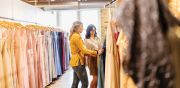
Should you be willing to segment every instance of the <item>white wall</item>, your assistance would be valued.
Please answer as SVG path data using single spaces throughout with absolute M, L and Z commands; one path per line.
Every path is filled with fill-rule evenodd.
M 15 19 L 20 20 L 27 21 L 40 24 L 41 25 L 48 26 L 52 26 L 56 27 L 56 13 L 46 12 L 41 10 L 41 9 L 33 7 L 33 6 L 19 0 L 0 0 L 0 16 L 2 17 L 6 17 Z
M 43 11 L 39 9 L 37 11 L 37 18 L 36 19 L 37 23 L 41 24 L 42 25 L 51 26 L 56 27 L 57 25 L 57 17 L 55 11 L 54 13 L 50 12 Z
M 78 20 L 77 13 L 77 11 L 75 10 L 62 10 L 64 11 L 59 11 L 59 19 L 58 20 L 60 21 L 59 24 L 62 29 L 67 32 L 70 32 L 70 30 L 72 26 L 73 22 Z
M 0 0 L 0 16 L 5 17 L 11 17 L 12 19 L 12 0 Z

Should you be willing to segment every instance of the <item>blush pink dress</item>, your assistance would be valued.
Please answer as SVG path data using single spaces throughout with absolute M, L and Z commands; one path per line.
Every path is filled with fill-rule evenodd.
M 2 36 L 4 31 L 3 30 L 5 29 L 0 29 L 0 88 L 5 88 L 5 80 L 4 67 L 2 53 L 4 43 L 4 39 L 3 36 Z

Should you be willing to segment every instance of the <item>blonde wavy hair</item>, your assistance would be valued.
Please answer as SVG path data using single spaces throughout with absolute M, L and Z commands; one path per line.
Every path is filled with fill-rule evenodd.
M 82 25 L 84 24 L 80 21 L 76 21 L 74 22 L 73 23 L 73 24 L 70 30 L 70 39 L 71 37 L 81 25 Z

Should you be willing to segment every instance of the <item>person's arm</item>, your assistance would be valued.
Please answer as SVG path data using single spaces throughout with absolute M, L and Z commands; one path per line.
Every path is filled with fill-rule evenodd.
M 83 42 L 81 38 L 81 36 L 76 36 L 75 40 L 74 41 L 79 50 L 83 51 L 82 52 L 82 53 L 92 55 L 97 55 L 98 53 L 98 51 L 90 50 L 85 47 Z

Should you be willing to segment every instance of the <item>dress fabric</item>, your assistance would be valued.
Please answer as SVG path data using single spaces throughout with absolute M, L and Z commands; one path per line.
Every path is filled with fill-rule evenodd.
M 32 42 L 33 44 L 32 36 L 32 32 L 28 30 L 27 31 L 27 51 L 26 49 L 28 63 L 29 77 L 29 87 L 31 88 L 35 88 L 36 87 L 35 83 L 36 85 L 35 80 L 35 73 L 34 64 L 35 66 L 34 61 L 34 57 L 33 46 Z
M 4 39 L 5 41 L 3 34 L 3 33 L 5 29 L 2 28 L 0 31 L 0 53 L 1 51 L 0 56 L 0 88 L 5 88 L 5 74 L 4 70 L 3 57 L 2 53 L 3 51 Z
M 175 74 L 174 75 L 174 70 L 170 56 L 171 54 L 169 43 L 168 43 L 166 34 L 168 30 L 172 24 L 177 21 L 172 21 L 173 17 L 169 17 L 172 15 L 168 13 L 168 10 L 166 6 L 167 6 L 164 0 L 152 0 L 147 3 L 146 0 L 128 0 L 130 1 L 123 2 L 123 4 L 121 8 L 119 19 L 119 24 L 122 25 L 122 29 L 128 37 L 128 39 L 131 45 L 129 47 L 128 54 L 130 58 L 125 58 L 128 64 L 126 70 L 132 78 L 138 88 L 173 88 L 174 85 L 173 82 Z M 125 13 L 130 13 L 128 14 Z
M 180 35 L 179 37 L 180 31 L 180 26 L 176 26 L 178 27 L 172 27 L 169 33 L 168 32 L 168 37 L 171 47 L 171 48 L 173 51 L 172 50 L 173 62 L 175 64 L 173 64 L 175 68 L 176 73 L 174 74 L 176 74 L 175 78 L 176 76 L 175 83 L 175 88 L 180 88 L 180 83 L 179 85 L 180 77 L 180 70 L 178 70 L 180 66 L 180 58 L 179 60 L 180 54 L 179 55 L 180 51 L 180 45 L 179 47 L 180 43 Z
M 67 54 L 69 54 L 68 50 L 66 50 L 67 40 L 62 38 L 64 44 L 61 44 L 64 46 L 61 46 L 60 37 L 59 33 L 65 34 L 62 32 L 55 31 L 45 30 L 49 28 L 39 26 L 31 25 L 24 26 L 18 23 L 2 21 L 0 21 L 0 73 L 0 88 L 44 88 L 51 83 L 51 82 L 62 74 L 61 66 L 62 58 L 59 57 L 55 58 L 57 56 L 64 56 L 61 54 L 65 54 L 65 59 L 63 63 L 65 68 L 63 71 L 67 70 Z M 60 47 L 64 47 L 64 49 L 62 50 L 62 48 Z M 63 51 L 65 52 L 63 53 L 59 51 Z
M 65 58 L 66 56 L 65 61 L 66 59 L 65 64 L 65 70 L 67 70 L 69 65 L 69 52 L 68 48 L 69 50 L 68 46 L 69 48 L 68 42 L 68 38 L 67 34 L 64 34 L 64 39 L 65 51 Z
M 38 67 L 37 62 L 38 58 L 37 54 L 38 56 L 37 47 L 37 33 L 34 31 L 32 31 L 32 39 L 33 43 L 32 41 L 33 52 L 34 64 L 34 70 L 35 84 L 35 88 L 38 88 L 39 84 L 38 86 Z
M 114 31 L 115 29 L 111 26 L 114 26 L 110 23 L 109 23 L 107 31 L 106 42 L 109 42 L 107 43 L 106 44 L 106 63 L 105 68 L 106 66 L 105 71 L 105 80 L 104 87 L 107 88 L 120 88 L 120 60 L 118 50 L 116 45 L 116 41 Z
M 53 45 L 54 51 L 55 63 L 56 67 L 55 65 L 56 69 L 56 71 L 57 75 L 61 75 L 62 74 L 61 70 L 61 66 L 59 54 L 58 51 L 59 51 L 58 48 L 59 50 L 58 46 L 59 47 L 58 43 L 59 45 L 58 36 L 56 32 L 54 32 L 53 35 L 53 42 L 54 40 Z
M 124 67 L 123 66 L 124 60 L 127 56 L 127 52 L 129 43 L 127 39 L 127 36 L 123 33 L 125 32 L 121 31 L 117 40 L 118 51 L 120 56 L 120 88 L 137 88 L 137 87 L 131 77 L 128 73 L 124 71 Z
M 49 61 L 48 50 L 48 41 L 47 32 L 45 30 L 44 35 L 44 43 L 43 41 L 44 45 L 44 48 L 45 46 L 44 51 L 44 55 L 45 59 L 44 57 L 45 61 L 45 65 L 44 63 L 45 66 L 45 70 L 46 80 L 46 84 L 47 86 L 50 82 L 50 77 L 49 70 L 50 72 L 49 68 L 50 69 L 49 65 Z
M 104 40 L 104 42 L 103 47 L 104 51 L 101 56 L 100 59 L 100 61 L 98 67 L 98 88 L 104 88 L 105 72 L 105 65 L 106 51 L 106 40 Z
M 64 40 L 64 34 L 61 34 L 61 40 L 62 46 L 61 44 L 62 48 L 62 66 L 64 72 L 65 69 L 65 49 L 64 45 L 65 47 Z
M 23 31 L 19 29 L 17 31 L 16 29 L 15 37 L 16 35 L 15 40 L 15 44 L 14 42 L 15 46 L 15 50 L 14 53 L 15 51 L 15 56 L 17 68 L 18 82 L 18 84 L 19 88 L 29 88 L 29 81 L 28 77 L 29 79 L 28 70 L 26 52 L 26 43 L 27 45 L 26 37 L 27 39 L 26 35 L 26 31 Z M 25 40 L 23 41 L 20 40 Z
M 26 30 L 22 31 L 22 29 L 20 34 L 21 36 L 21 40 L 25 40 L 23 41 L 21 41 L 21 45 L 22 43 L 21 48 L 22 53 L 21 54 L 24 66 L 23 64 L 22 67 L 23 68 L 25 69 L 21 69 L 21 72 L 25 73 L 22 75 L 24 75 L 23 79 L 24 83 L 24 88 L 29 88 L 29 72 L 28 68 L 27 55 L 26 51 L 27 49 L 27 36 L 26 32 L 27 34 Z
M 62 45 L 63 44 L 62 39 L 62 32 L 59 32 L 58 35 L 58 43 L 59 41 L 58 45 L 59 49 L 57 50 L 59 50 L 59 54 L 61 67 L 62 72 L 63 74 L 63 58 L 62 54 L 63 50 Z
M 45 31 L 41 31 L 42 39 L 42 53 L 41 51 L 42 55 L 43 64 L 42 62 L 43 70 L 42 68 L 43 74 L 43 86 L 44 88 L 47 84 L 48 80 L 47 81 L 48 77 L 47 79 L 47 72 L 48 68 L 47 65 L 48 67 L 47 62 L 45 51 L 46 53 L 45 42 Z
M 17 88 L 19 87 L 18 82 L 17 70 L 17 66 L 15 56 L 15 46 L 14 48 L 15 42 L 15 30 L 13 30 L 15 29 L 11 30 L 11 34 L 10 47 L 11 47 L 10 50 L 12 62 L 13 74 L 12 72 L 13 76 L 14 87 Z

